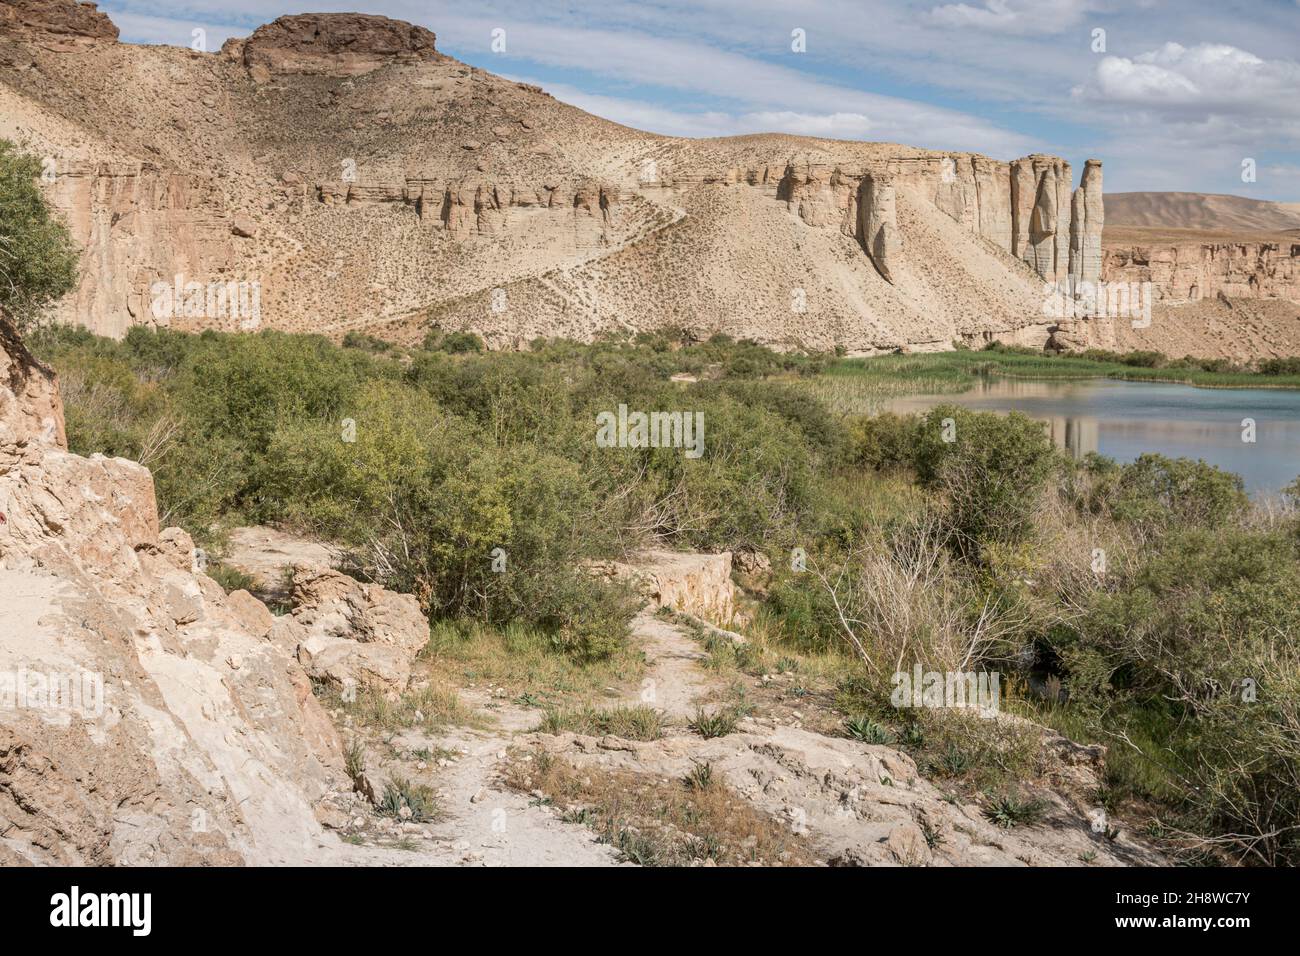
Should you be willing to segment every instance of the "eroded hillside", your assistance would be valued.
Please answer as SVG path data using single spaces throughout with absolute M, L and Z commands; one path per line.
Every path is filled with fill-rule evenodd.
M 132 325 L 311 330 L 337 336 L 355 328 L 398 340 L 417 340 L 430 322 L 478 331 L 494 346 L 509 347 L 543 334 L 588 338 L 602 331 L 672 327 L 859 352 L 898 347 L 935 348 L 998 337 L 1042 343 L 1051 320 L 1042 314 L 1043 282 L 1098 278 L 1102 221 L 1100 162 L 1090 161 L 1076 191 L 1068 162 L 1037 154 L 1008 164 L 977 155 L 777 135 L 690 141 L 631 130 L 560 103 L 541 90 L 475 69 L 437 52 L 432 32 L 383 18 L 349 13 L 284 17 L 214 52 L 122 44 L 106 16 L 64 0 L 19 0 L 0 23 L 0 134 L 46 159 L 46 187 L 84 249 L 84 281 L 61 306 L 61 317 L 116 336 Z

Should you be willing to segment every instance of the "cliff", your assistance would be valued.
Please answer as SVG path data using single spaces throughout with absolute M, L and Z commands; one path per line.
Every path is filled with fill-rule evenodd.
M 183 530 L 159 528 L 151 475 L 129 460 L 72 456 L 64 444 L 61 406 L 53 374 L 33 359 L 0 316 L 0 605 L 4 610 L 4 637 L 0 648 L 0 863 L 92 864 L 228 864 L 302 861 L 319 849 L 323 836 L 312 807 L 343 774 L 339 741 L 299 664 L 257 632 L 264 609 L 241 591 L 229 596 L 201 571 L 193 544 Z
M 719 331 L 772 343 L 865 352 L 1007 338 L 1039 345 L 1048 337 L 1042 281 L 1096 278 L 1101 219 L 1100 164 L 1090 162 L 1077 192 L 1065 161 L 1037 155 L 1007 163 L 972 154 L 775 135 L 692 141 L 643 133 L 590 116 L 531 87 L 475 70 L 437 52 L 433 32 L 388 18 L 355 14 L 306 14 L 280 18 L 210 55 L 178 48 L 122 45 L 104 15 L 62 0 L 24 0 L 17 15 L 0 22 L 0 133 L 46 160 L 46 188 L 84 250 L 82 285 L 61 307 L 60 318 L 114 336 L 139 322 L 188 329 L 278 328 L 339 336 L 355 328 L 400 341 L 418 341 L 430 321 L 478 332 L 499 348 L 540 336 L 590 337 L 612 330 L 684 328 L 702 337 Z M 75 49 L 48 39 L 73 34 Z

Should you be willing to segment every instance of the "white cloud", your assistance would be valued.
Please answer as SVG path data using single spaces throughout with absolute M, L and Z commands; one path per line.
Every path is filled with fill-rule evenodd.
M 632 98 L 592 94 L 566 84 L 539 84 L 558 99 L 594 114 L 631 127 L 667 135 L 709 137 L 771 132 L 839 139 L 896 142 L 922 147 L 976 151 L 1003 158 L 1014 158 L 1042 148 L 1035 140 L 1013 133 L 980 126 L 961 114 L 917 109 L 915 118 L 900 116 L 895 108 L 886 115 L 847 110 L 820 112 L 813 110 L 768 110 L 739 108 L 731 111 L 676 109 Z M 520 76 L 511 78 L 538 84 L 536 79 Z
M 950 4 L 937 7 L 930 11 L 930 20 L 946 27 L 971 28 L 1017 35 L 1056 34 L 1076 25 L 1094 5 L 1087 0 L 986 0 L 982 6 L 974 6 L 964 3 Z
M 1181 114 L 1198 113 L 1207 116 L 1223 111 L 1252 115 L 1300 114 L 1300 63 L 1285 59 L 1268 60 L 1229 45 L 1204 43 L 1188 48 L 1172 42 L 1133 58 L 1107 56 L 1097 65 L 1095 86 L 1084 93 L 1094 99 L 1111 103 L 1142 106 L 1154 110 L 1173 110 Z
M 235 26 L 224 25 L 199 19 L 181 19 L 143 15 L 131 13 L 111 13 L 111 19 L 119 28 L 123 39 L 132 42 L 190 47 L 194 39 L 193 31 L 198 28 L 205 31 L 205 48 L 209 51 L 217 51 L 228 37 L 245 35 L 248 31 Z

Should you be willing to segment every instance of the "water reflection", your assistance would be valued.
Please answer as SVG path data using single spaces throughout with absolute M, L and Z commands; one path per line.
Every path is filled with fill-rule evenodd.
M 1060 383 L 1009 379 L 987 379 L 960 395 L 921 395 L 892 400 L 885 408 L 900 413 L 923 411 L 943 402 L 954 402 L 979 411 L 1019 411 L 1046 424 L 1053 443 L 1077 458 L 1094 451 L 1126 462 L 1145 452 L 1200 459 L 1241 475 L 1251 493 L 1275 493 L 1300 475 L 1300 391 L 1259 389 L 1200 389 L 1189 386 L 1098 380 Z M 1243 421 L 1254 421 L 1254 442 L 1242 439 L 1250 436 Z

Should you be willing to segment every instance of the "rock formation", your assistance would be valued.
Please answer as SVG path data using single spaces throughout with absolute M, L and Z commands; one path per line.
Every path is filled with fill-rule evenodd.
M 731 625 L 737 613 L 735 588 L 731 579 L 732 555 L 729 551 L 716 554 L 687 554 L 657 550 L 640 553 L 629 563 L 608 563 L 597 566 L 594 570 L 608 577 L 632 581 L 655 609 L 664 608 L 690 615 L 722 627 Z
M 354 76 L 368 73 L 389 62 L 416 61 L 435 57 L 435 34 L 426 29 L 380 15 L 350 14 L 307 14 L 284 16 L 259 28 L 247 39 L 230 39 L 223 48 L 223 55 L 241 61 L 255 80 L 263 81 L 278 74 L 320 74 L 332 76 Z
M 1127 237 L 1105 244 L 1101 269 L 1103 279 L 1108 282 L 1151 283 L 1158 300 L 1171 304 L 1191 303 L 1214 298 L 1222 294 L 1230 298 L 1275 298 L 1300 303 L 1300 241 L 1240 241 L 1198 240 L 1194 235 L 1180 238 L 1154 237 L 1134 243 Z
M 98 11 L 96 3 L 82 2 L 53 3 L 48 0 L 6 0 L 0 8 L 0 31 L 17 33 L 24 32 L 37 36 L 45 43 L 53 42 L 57 48 L 76 49 L 77 41 L 116 40 L 120 33 L 108 16 Z
M 1011 251 L 1030 265 L 1040 277 L 1049 282 L 1065 281 L 1070 272 L 1069 252 L 1070 248 L 1071 172 L 1069 164 L 1053 157 L 1034 155 L 1011 163 L 1013 243 Z
M 266 327 L 339 336 L 356 329 L 407 343 L 421 340 L 433 311 L 445 328 L 472 329 L 497 348 L 555 335 L 586 339 L 613 329 L 682 328 L 860 354 L 895 348 L 931 349 L 1001 338 L 1033 345 L 1047 340 L 1040 283 L 1092 271 L 1082 232 L 1072 273 L 1070 165 L 1054 157 L 1030 156 L 1010 164 L 971 154 L 776 135 L 694 140 L 656 136 L 613 124 L 557 102 L 535 87 L 505 80 L 438 54 L 431 31 L 377 16 L 311 13 L 280 18 L 210 56 L 188 49 L 120 44 L 106 17 L 66 0 L 22 0 L 0 23 L 0 133 L 43 159 L 46 190 L 84 249 L 82 286 L 60 306 L 60 318 L 118 337 L 134 324 L 231 330 Z M 257 316 L 220 309 L 159 307 L 155 290 L 188 285 L 257 291 Z M 1082 186 L 1089 207 L 1099 204 L 1099 178 Z M 76 35 L 76 55 L 54 39 Z
M 180 529 L 159 530 L 151 475 L 137 463 L 95 455 L 88 459 L 67 452 L 54 376 L 33 360 L 0 317 L 0 606 L 5 610 L 0 670 L 0 863 L 177 864 L 303 861 L 317 851 L 321 834 L 312 805 L 342 773 L 337 735 L 311 693 L 309 678 L 290 655 L 260 635 L 254 600 L 238 593 L 227 597 L 215 582 L 197 570 L 193 542 Z
M 293 581 L 293 615 L 278 620 L 270 632 L 270 639 L 295 655 L 311 678 L 342 689 L 365 687 L 388 693 L 399 693 L 407 688 L 415 655 L 428 644 L 429 626 L 414 596 L 395 593 L 374 584 L 363 584 L 336 570 L 306 567 L 297 569 Z
M 233 261 L 234 220 L 228 216 L 223 195 L 210 175 L 166 171 L 149 162 L 90 162 L 75 160 L 56 164 L 57 175 L 47 189 L 47 196 L 68 227 L 74 241 L 83 251 L 83 278 L 77 290 L 64 301 L 64 308 L 82 324 L 103 334 L 120 337 L 134 324 L 170 325 L 173 319 L 184 319 L 184 311 L 170 304 L 163 306 L 153 292 L 156 283 L 172 286 L 180 274 L 182 283 L 226 277 Z
M 1069 269 L 1074 289 L 1078 289 L 1081 283 L 1095 283 L 1101 278 L 1102 238 L 1104 222 L 1101 162 L 1090 159 L 1085 165 L 1079 187 L 1074 192 L 1071 203 Z
M 902 255 L 901 241 L 897 223 L 894 187 L 889 177 L 869 174 L 863 178 L 859 201 L 859 213 L 861 218 L 860 237 L 864 246 L 881 275 L 888 281 L 893 282 L 891 266 L 897 263 Z

